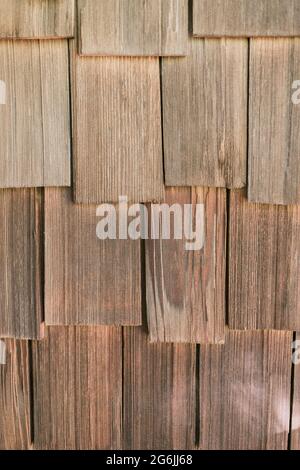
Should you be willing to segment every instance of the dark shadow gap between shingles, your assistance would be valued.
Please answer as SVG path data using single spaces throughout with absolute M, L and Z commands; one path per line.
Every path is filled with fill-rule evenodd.
M 199 449 L 200 441 L 200 418 L 201 420 L 200 411 L 200 398 L 201 400 L 200 393 L 200 356 L 201 348 L 200 344 L 197 344 L 196 347 L 195 354 L 196 358 L 195 371 L 195 379 L 196 377 L 195 384 L 195 447 Z
M 69 98 L 69 114 L 70 136 L 70 163 L 71 185 L 72 189 L 74 186 L 74 176 L 73 163 L 74 159 L 73 148 L 73 115 L 72 86 L 72 75 L 73 60 L 71 60 L 71 53 L 70 40 L 68 40 L 68 76 Z
M 293 423 L 293 414 L 294 394 L 294 389 L 295 365 L 293 361 L 292 360 L 291 369 L 291 377 L 290 398 L 290 411 L 289 428 L 287 444 L 287 449 L 289 450 L 293 450 L 291 449 L 292 443 L 292 435 L 293 431 L 292 427 Z M 293 344 L 294 344 L 297 338 L 297 336 L 296 332 L 293 332 Z
M 225 244 L 226 250 L 225 256 L 226 260 L 225 279 L 225 325 L 228 326 L 229 324 L 229 319 L 230 311 L 229 313 L 230 303 L 229 295 L 230 277 L 230 208 L 231 194 L 231 190 L 227 189 L 226 192 L 226 229 L 226 240 Z
M 29 395 L 29 405 L 30 409 L 29 412 L 30 428 L 29 432 L 30 440 L 31 445 L 33 446 L 35 441 L 35 430 L 34 419 L 35 413 L 34 390 L 34 381 L 33 364 L 33 360 L 32 341 L 28 341 L 28 365 Z
M 247 124 L 246 139 L 246 167 L 248 171 L 247 170 L 246 179 L 246 183 L 245 181 L 247 193 L 248 193 L 248 177 L 250 169 L 249 167 L 250 163 L 249 154 L 250 132 L 249 124 L 250 122 L 250 68 L 251 46 L 251 40 L 252 39 L 248 38 L 248 66 L 247 73 L 248 73 L 247 80 L 247 114 L 246 112 L 247 117 L 247 121 L 246 126 Z
M 163 173 L 163 177 L 164 185 L 166 180 L 165 175 L 165 162 L 164 141 L 164 124 L 163 103 L 163 85 L 162 80 L 163 82 L 162 69 L 162 63 L 163 59 L 161 56 L 159 59 L 159 65 L 160 85 L 160 96 L 161 116 L 161 129 L 162 149 L 162 161 Z

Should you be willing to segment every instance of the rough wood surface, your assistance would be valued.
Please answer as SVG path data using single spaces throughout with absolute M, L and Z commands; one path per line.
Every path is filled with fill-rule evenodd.
M 33 338 L 39 338 L 41 334 L 42 309 L 41 276 L 42 253 L 41 238 L 42 229 L 41 222 L 42 211 L 40 190 L 36 189 L 2 190 L 0 192 L 0 307 L 1 311 L 0 318 L 0 337 Z
M 274 204 L 300 204 L 300 199 L 300 105 L 293 104 L 292 97 L 294 92 L 292 83 L 300 78 L 300 38 L 293 39 L 285 38 L 277 39 L 252 39 L 250 45 L 250 99 L 249 110 L 250 114 L 249 131 L 249 183 L 248 196 L 250 201 Z
M 29 448 L 31 439 L 30 410 L 29 362 L 29 358 L 28 343 L 24 341 L 9 340 L 5 340 L 5 345 L 6 351 L 5 364 L 0 364 L 0 450 L 25 450 Z
M 194 35 L 204 37 L 219 37 L 223 36 L 238 37 L 273 36 L 300 36 L 300 5 L 299 0 L 193 0 L 193 31 Z
M 280 206 L 249 203 L 246 198 L 245 191 L 231 191 L 230 199 L 229 262 L 229 324 L 232 329 L 276 329 L 289 330 L 300 329 L 300 291 L 299 287 L 300 267 L 300 206 Z
M 185 58 L 171 58 L 163 59 L 162 70 L 163 114 L 164 144 L 166 183 L 169 186 L 185 186 L 242 187 L 246 184 L 247 126 L 247 68 L 248 46 L 246 40 L 212 40 L 189 39 L 189 56 Z
M 28 39 L 47 38 L 70 37 L 74 36 L 74 0 L 0 0 L 0 38 Z
M 0 75 L 6 86 L 6 104 L 0 106 L 0 138 L 1 142 L 0 153 L 0 187 L 11 187 L 66 186 L 70 185 L 70 130 L 69 99 L 68 58 L 68 46 L 67 41 L 55 40 L 57 41 L 0 41 Z
M 291 450 L 300 450 L 300 334 L 298 331 L 296 338 L 297 343 L 296 345 L 297 349 L 293 349 L 294 371 L 294 380 L 292 385 L 293 389 L 293 403 L 291 421 Z
M 119 196 L 126 195 L 131 202 L 145 202 L 162 199 L 164 195 L 161 126 L 159 60 L 155 58 L 82 58 L 76 55 L 73 74 L 74 148 L 74 181 L 76 202 L 85 203 L 119 202 Z
M 222 189 L 184 188 L 169 188 L 166 192 L 166 203 L 172 206 L 177 204 L 183 213 L 185 204 L 193 204 L 193 231 L 196 231 L 196 210 L 199 211 L 197 226 L 197 231 L 199 239 L 203 237 L 203 244 L 195 251 L 188 251 L 186 246 L 188 242 L 184 234 L 181 240 L 174 240 L 174 230 L 171 231 L 171 240 L 146 240 L 146 275 L 147 311 L 150 336 L 151 341 L 167 342 L 202 343 L 219 343 L 224 340 L 225 328 L 225 274 L 226 252 L 226 191 Z
M 39 342 L 34 342 L 33 347 L 34 422 L 35 438 L 34 445 L 36 449 L 54 450 L 75 449 L 81 450 L 86 449 L 119 449 L 121 445 L 122 370 L 122 351 L 121 328 L 104 327 L 51 327 L 46 330 L 46 340 Z
M 195 355 L 196 347 L 191 345 L 150 344 L 147 333 L 140 327 L 124 329 L 124 419 L 123 432 L 125 449 L 140 449 L 144 450 L 167 449 L 193 449 L 195 440 Z
M 77 205 L 73 203 L 70 189 L 53 188 L 45 190 L 45 320 L 48 325 L 88 324 L 125 325 L 141 325 L 140 240 L 99 240 L 96 233 L 97 223 L 102 219 L 96 215 L 97 205 Z
M 288 332 L 262 331 L 241 332 L 229 331 L 224 346 L 201 346 L 199 383 L 200 387 L 199 403 L 200 409 L 200 448 L 212 450 L 287 450 L 290 412 L 291 358 L 291 351 L 292 333 Z
M 187 51 L 188 27 L 188 0 L 143 0 L 108 0 L 79 0 L 78 7 L 80 43 L 80 54 L 85 55 L 133 56 L 176 56 L 185 55 Z

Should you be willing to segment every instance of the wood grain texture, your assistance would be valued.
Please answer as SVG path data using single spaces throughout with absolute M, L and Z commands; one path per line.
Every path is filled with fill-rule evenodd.
M 184 186 L 243 187 L 246 182 L 247 124 L 247 66 L 248 48 L 246 40 L 211 40 L 189 39 L 189 56 L 181 59 L 173 58 L 163 59 L 162 70 L 163 114 L 165 166 L 166 186 Z
M 222 189 L 188 188 L 169 188 L 166 192 L 166 203 L 176 210 L 181 210 L 183 221 L 184 207 L 188 204 L 193 204 L 193 231 L 197 231 L 199 239 L 203 237 L 203 244 L 195 251 L 188 251 L 186 246 L 187 240 L 184 234 L 182 239 L 175 241 L 173 229 L 170 240 L 163 239 L 161 230 L 159 240 L 150 239 L 146 241 L 146 275 L 147 311 L 150 334 L 150 340 L 154 342 L 219 343 L 224 340 L 225 330 L 225 274 L 226 252 L 226 191 Z
M 24 341 L 9 340 L 5 340 L 6 352 L 6 359 L 5 364 L 0 364 L 0 450 L 25 450 L 30 447 L 31 435 L 30 412 L 30 397 L 29 374 L 29 357 L 28 342 Z
M 47 334 L 45 341 L 33 343 L 34 428 L 35 432 L 35 438 L 34 445 L 36 449 L 54 450 L 75 449 L 82 450 L 119 449 L 121 445 L 122 368 L 122 354 L 121 329 L 113 327 L 51 327 L 46 330 Z
M 187 51 L 188 27 L 188 0 L 146 0 L 142 2 L 138 0 L 92 0 L 79 0 L 78 5 L 79 15 L 80 54 L 85 55 L 116 56 L 178 56 L 185 55 Z
M 193 449 L 195 440 L 195 355 L 196 347 L 192 345 L 149 344 L 147 332 L 141 327 L 124 329 L 124 419 L 123 432 L 125 449 L 151 450 L 160 449 Z
M 273 36 L 300 36 L 300 5 L 298 0 L 193 0 L 193 34 L 202 37 L 219 37 L 223 36 L 238 37 Z
M 154 58 L 81 58 L 76 55 L 73 79 L 74 165 L 75 200 L 79 203 L 119 202 L 119 196 L 126 195 L 131 202 L 144 202 L 160 200 L 164 197 L 161 125 L 159 59 Z
M 41 221 L 42 211 L 41 194 L 39 189 L 2 190 L 0 192 L 0 216 L 1 220 L 0 229 L 0 307 L 1 311 L 0 320 L 0 337 L 33 338 L 41 337 L 42 308 L 41 277 L 42 249 L 41 240 L 42 228 Z
M 290 412 L 291 348 L 292 333 L 269 331 L 245 332 L 229 331 L 224 346 L 209 345 L 201 346 L 200 361 L 200 394 L 199 398 L 200 414 L 200 448 L 212 450 L 287 450 Z
M 0 0 L 0 39 L 4 38 L 23 39 L 44 39 L 64 37 L 72 37 L 74 34 L 74 0 Z
M 77 205 L 72 202 L 71 189 L 52 188 L 45 191 L 45 318 L 48 325 L 88 324 L 125 325 L 141 325 L 140 240 L 101 240 L 97 238 L 96 229 L 101 217 L 97 217 L 96 212 L 97 207 L 93 205 Z
M 0 41 L 0 77 L 6 84 L 6 105 L 0 106 L 0 119 L 1 123 L 0 132 L 1 145 L 0 150 L 0 187 L 10 187 L 66 186 L 70 185 L 70 138 L 69 93 L 68 62 L 68 46 L 67 41 Z
M 294 81 L 300 78 L 300 38 L 293 39 L 284 38 L 280 39 L 252 39 L 250 45 L 250 92 L 249 153 L 249 180 L 248 197 L 250 201 L 274 204 L 300 204 L 300 156 L 299 152 L 300 138 L 300 106 L 293 103 L 292 98 L 294 91 L 292 87 Z
M 293 401 L 291 421 L 291 450 L 300 450 L 300 334 L 298 331 L 296 338 L 297 343 L 296 345 L 297 349 L 293 350 L 293 358 L 295 362 L 294 370 L 293 385 L 292 383 L 293 391 Z
M 229 262 L 229 324 L 232 329 L 274 329 L 289 330 L 300 329 L 300 287 L 299 283 L 300 269 L 300 206 L 280 206 L 248 203 L 244 191 L 232 191 L 230 198 Z

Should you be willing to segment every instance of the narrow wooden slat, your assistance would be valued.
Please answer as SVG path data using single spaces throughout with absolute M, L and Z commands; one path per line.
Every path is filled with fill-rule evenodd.
M 225 36 L 234 37 L 275 36 L 300 36 L 300 5 L 298 0 L 193 0 L 193 34 L 197 36 L 208 37 L 212 36 L 217 37 Z
M 199 402 L 200 410 L 200 448 L 212 450 L 287 450 L 290 410 L 291 351 L 292 333 L 269 331 L 245 332 L 229 331 L 224 346 L 209 345 L 201 346 L 200 363 L 200 376 L 199 380 L 200 388 Z
M 37 338 L 41 337 L 42 307 L 41 280 L 41 240 L 42 228 L 41 223 L 42 207 L 40 189 L 23 189 L 13 190 L 1 189 L 0 194 L 0 216 L 1 220 L 0 229 L 0 304 L 1 308 L 0 323 L 0 337 Z
M 147 333 L 142 327 L 124 328 L 124 419 L 123 432 L 125 449 L 193 449 L 195 440 L 195 346 L 187 345 L 150 344 Z
M 74 34 L 74 0 L 1 0 L 0 5 L 0 38 L 29 39 L 44 39 L 64 37 L 72 37 Z
M 299 151 L 300 137 L 300 106 L 293 103 L 293 82 L 300 78 L 300 38 L 292 39 L 284 38 L 282 39 L 252 39 L 250 45 L 250 112 L 249 135 L 249 183 L 248 196 L 250 201 L 274 204 L 300 204 L 300 156 Z
M 45 317 L 47 325 L 90 324 L 123 325 L 134 325 L 141 324 L 141 292 L 140 269 L 140 240 L 99 240 L 96 233 L 97 223 L 102 219 L 96 215 L 96 206 L 77 205 L 73 203 L 70 189 L 53 188 L 45 190 Z
M 31 439 L 30 408 L 29 364 L 29 358 L 28 343 L 25 341 L 5 340 L 5 359 L 4 363 L 0 363 L 0 450 L 25 450 L 29 448 Z
M 146 243 L 146 276 L 147 310 L 151 341 L 168 342 L 178 342 L 219 343 L 224 340 L 225 328 L 225 282 L 226 236 L 226 191 L 222 189 L 186 188 L 175 189 L 169 188 L 166 192 L 166 203 L 175 209 L 179 205 L 182 215 L 187 204 L 193 204 L 193 231 L 197 231 L 199 243 L 203 235 L 203 244 L 195 251 L 189 251 L 186 246 L 188 242 L 183 232 L 183 239 L 175 241 L 173 232 L 170 240 L 154 240 L 149 239 Z M 196 210 L 199 214 L 196 223 Z
M 80 51 L 81 55 L 124 56 L 178 56 L 185 55 L 187 51 L 188 27 L 188 0 L 146 0 L 142 2 L 137 0 L 91 0 L 79 0 L 78 4 L 80 27 Z
M 0 187 L 7 187 L 70 186 L 70 138 L 69 93 L 68 62 L 68 46 L 67 41 L 56 41 L 0 41 L 0 72 L 1 80 L 6 84 L 6 104 L 0 106 L 0 138 L 1 142 L 0 153 Z
M 293 401 L 291 421 L 291 450 L 300 450 L 300 334 L 298 331 L 296 338 L 297 343 L 296 346 L 298 348 L 293 350 L 294 372 L 293 385 L 292 383 L 293 391 Z
M 300 250 L 300 206 L 282 206 L 254 204 L 247 201 L 244 191 L 231 191 L 230 202 L 229 261 L 229 324 L 232 329 L 300 329 L 300 292 L 299 288 L 300 260 L 298 254 Z
M 189 39 L 189 56 L 185 58 L 171 58 L 163 59 L 162 74 L 164 143 L 166 182 L 167 186 L 183 186 L 244 187 L 246 180 L 247 127 L 247 65 L 248 49 L 246 40 L 212 40 Z
M 51 327 L 46 330 L 47 334 L 45 341 L 33 343 L 34 410 L 35 448 L 49 450 L 72 449 L 118 449 L 121 445 L 122 368 L 122 354 L 121 329 L 113 327 Z
M 80 58 L 78 55 L 75 59 L 75 68 L 73 76 L 74 144 L 74 181 L 76 202 L 84 203 L 119 202 L 119 196 L 126 195 L 131 202 L 145 202 L 162 199 L 164 194 L 161 126 L 159 61 L 155 58 Z

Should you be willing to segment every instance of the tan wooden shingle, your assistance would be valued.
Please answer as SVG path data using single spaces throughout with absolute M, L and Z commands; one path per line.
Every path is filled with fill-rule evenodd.
M 128 449 L 193 449 L 195 440 L 195 379 L 196 347 L 191 345 L 150 344 L 147 333 L 142 327 L 124 328 L 124 418 L 123 431 L 124 441 L 123 448 Z
M 291 357 L 291 351 L 292 333 L 271 331 L 245 332 L 229 331 L 224 346 L 209 345 L 201 347 L 200 359 L 199 396 L 200 418 L 200 448 L 211 450 L 287 450 L 290 413 Z
M 228 260 L 229 280 L 229 326 L 234 329 L 300 329 L 300 286 L 299 282 L 300 272 L 300 206 L 283 206 L 256 204 L 248 202 L 243 191 L 231 191 L 230 201 L 229 254 Z
M 296 342 L 292 351 L 293 355 L 294 369 L 294 374 L 292 386 L 293 388 L 293 392 L 292 396 L 293 398 L 293 402 L 291 420 L 291 450 L 300 450 L 300 333 L 298 332 L 296 336 Z
M 193 31 L 194 35 L 204 37 L 219 37 L 223 36 L 236 37 L 271 36 L 300 36 L 300 5 L 299 0 L 193 0 Z
M 33 343 L 33 386 L 34 420 L 35 438 L 34 445 L 36 449 L 54 450 L 75 449 L 118 449 L 121 445 L 122 367 L 122 352 L 121 329 L 113 327 L 51 327 L 46 330 L 46 340 Z
M 186 204 L 192 204 L 192 218 L 193 226 L 192 230 L 197 232 L 197 239 L 199 246 L 187 246 L 194 237 L 186 237 L 184 232 L 181 240 L 174 239 L 174 229 L 171 233 L 171 238 L 164 241 L 160 230 L 160 240 L 146 240 L 146 273 L 147 313 L 151 341 L 168 342 L 178 342 L 219 343 L 224 340 L 225 328 L 225 277 L 226 243 L 226 191 L 222 189 L 188 188 L 169 188 L 166 192 L 166 203 L 170 205 L 179 216 L 180 223 L 186 215 Z M 190 250 L 186 248 L 197 248 Z
M 246 182 L 247 126 L 247 66 L 248 48 L 246 40 L 213 40 L 189 39 L 189 56 L 185 58 L 169 58 L 163 59 L 162 67 L 163 119 L 165 165 L 166 185 L 171 186 L 188 186 L 243 187 Z
M 31 439 L 30 406 L 29 363 L 29 347 L 27 341 L 5 340 L 2 344 L 1 349 L 5 343 L 4 361 L 0 362 L 0 450 L 25 450 L 29 448 Z
M 64 37 L 72 37 L 74 34 L 74 0 L 0 0 L 0 39 L 4 38 L 25 39 L 44 39 Z
M 300 38 L 291 39 L 287 38 L 277 39 L 253 39 L 250 43 L 250 52 L 249 139 L 249 183 L 248 196 L 250 201 L 272 204 L 300 204 L 300 104 L 293 104 L 293 95 L 295 91 L 293 87 L 294 81 L 299 80 L 300 74 Z
M 80 42 L 80 51 L 82 55 L 127 56 L 178 56 L 185 55 L 187 50 L 188 28 L 188 0 L 146 0 L 142 2 L 138 0 L 79 0 L 78 7 Z
M 42 305 L 41 281 L 42 247 L 41 237 L 42 231 L 42 206 L 40 189 L 20 189 L 16 190 L 0 189 L 0 196 L 0 326 L 0 337 L 37 338 L 41 337 Z
M 74 172 L 75 200 L 80 203 L 119 202 L 119 196 L 127 196 L 131 202 L 145 202 L 162 199 L 164 194 L 161 125 L 159 59 L 155 58 L 84 58 L 77 56 L 74 59 L 73 91 L 74 137 Z
M 68 41 L 55 40 L 57 41 L 0 41 L 0 79 L 6 84 L 6 104 L 0 106 L 0 138 L 1 142 L 0 151 L 0 187 L 7 187 L 70 186 L 70 134 L 68 59 Z
M 102 240 L 97 237 L 96 229 L 101 217 L 97 217 L 96 213 L 97 205 L 77 205 L 73 203 L 70 189 L 52 188 L 45 190 L 45 315 L 46 323 L 52 325 L 84 324 L 129 325 L 141 324 L 141 292 L 140 269 L 140 240 Z

